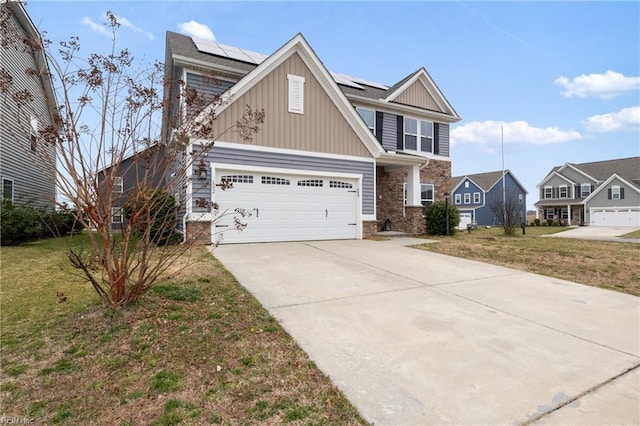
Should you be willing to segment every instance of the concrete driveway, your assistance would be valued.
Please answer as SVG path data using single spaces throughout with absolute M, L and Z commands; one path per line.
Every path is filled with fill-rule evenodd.
M 368 421 L 381 425 L 478 424 L 516 424 L 534 422 L 553 424 L 640 424 L 640 298 L 537 275 L 423 251 L 403 246 L 425 240 L 397 239 L 386 241 L 359 240 L 218 246 L 214 254 L 246 288 L 250 290 L 354 404 Z
M 594 240 L 640 243 L 640 238 L 621 238 L 618 236 L 640 230 L 640 228 L 624 227 L 601 227 L 590 226 L 586 227 L 578 227 L 557 233 L 543 236 L 547 237 L 566 238 Z

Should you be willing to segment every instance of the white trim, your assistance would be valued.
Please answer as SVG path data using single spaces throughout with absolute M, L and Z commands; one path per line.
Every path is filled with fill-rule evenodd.
M 376 126 L 377 122 L 376 115 L 376 111 L 377 110 L 368 108 L 356 106 L 355 108 L 358 113 L 362 119 L 367 124 L 365 120 L 364 119 L 360 113 L 360 111 L 367 111 L 373 113 L 373 129 L 369 128 L 368 125 L 367 126 L 374 135 L 376 135 Z
M 180 55 L 172 54 L 171 58 L 173 59 L 174 65 L 179 66 L 185 68 L 189 66 L 193 66 L 200 67 L 206 69 L 212 69 L 212 63 L 206 61 L 200 60 L 193 58 Z M 230 74 L 235 74 L 238 76 L 239 80 L 247 74 L 247 70 L 241 70 L 236 68 L 215 64 L 216 70 L 221 70 Z
M 278 148 L 246 144 L 219 141 L 215 141 L 214 145 L 223 148 L 229 148 L 253 151 L 257 151 L 293 155 L 297 155 L 311 157 L 357 161 L 371 163 L 375 163 L 375 159 L 371 157 L 359 157 L 347 155 L 337 154 L 318 152 L 304 151 L 292 149 Z M 199 144 L 203 143 L 208 143 L 207 141 L 200 139 L 193 142 Z
M 361 174 L 304 170 L 300 169 L 292 169 L 244 165 L 240 165 L 210 162 L 211 171 L 212 191 L 211 201 L 215 203 L 215 183 L 219 170 L 235 170 L 258 173 L 266 173 L 309 176 L 328 177 L 351 179 L 356 181 L 356 218 L 357 228 L 356 239 L 363 239 L 363 222 L 362 189 L 363 175 Z M 367 220 L 375 220 L 375 215 L 366 215 L 368 218 L 373 216 L 373 218 Z
M 193 187 L 192 183 L 193 171 L 193 145 L 197 142 L 191 141 L 190 142 L 187 147 L 185 155 L 185 179 L 186 183 L 185 194 L 185 217 L 190 217 L 193 211 Z M 186 234 L 186 227 L 185 232 Z
M 288 88 L 288 112 L 298 114 L 304 114 L 305 88 L 305 78 L 301 76 L 291 74 L 287 74 Z
M 577 183 L 572 181 L 568 178 L 563 175 L 559 174 L 557 171 L 553 171 L 555 172 L 550 173 L 545 179 L 535 186 L 539 188 L 544 184 L 550 179 L 555 176 L 557 176 L 561 178 L 572 185 L 574 185 Z
M 594 196 L 608 186 L 614 179 L 618 179 L 621 182 L 625 184 L 625 188 L 628 188 L 640 194 L 640 189 L 639 189 L 623 178 L 614 173 L 614 174 L 601 184 L 594 189 L 589 197 L 585 198 L 582 202 L 585 206 Z
M 379 111 L 393 114 L 406 113 L 432 120 L 439 123 L 452 124 L 462 120 L 462 118 L 457 116 L 454 117 L 445 113 L 438 112 L 407 105 L 399 104 L 391 104 L 382 99 L 374 99 L 360 96 L 349 93 L 345 96 L 354 103 L 352 105 L 364 105 L 373 108 L 377 111 Z
M 461 205 L 462 203 L 462 195 L 459 193 L 454 193 L 454 205 Z
M 15 194 L 15 180 L 3 176 L 2 179 L 2 201 L 4 201 L 5 200 L 4 195 L 4 181 L 7 181 L 11 182 L 11 198 L 9 201 L 14 204 Z

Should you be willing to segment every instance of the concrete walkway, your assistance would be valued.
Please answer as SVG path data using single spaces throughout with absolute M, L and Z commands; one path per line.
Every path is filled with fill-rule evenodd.
M 567 238 L 575 239 L 596 240 L 633 243 L 640 243 L 640 238 L 622 238 L 619 236 L 640 230 L 640 228 L 622 227 L 598 227 L 590 226 L 588 227 L 578 227 L 574 228 L 554 234 L 544 235 L 544 237 Z
M 382 241 L 336 241 L 218 246 L 214 253 L 231 272 L 270 311 L 316 363 L 351 400 L 367 420 L 377 425 L 488 424 L 517 424 L 533 422 L 552 424 L 640 424 L 640 298 L 528 273 L 409 248 L 403 245 L 425 241 L 410 239 Z

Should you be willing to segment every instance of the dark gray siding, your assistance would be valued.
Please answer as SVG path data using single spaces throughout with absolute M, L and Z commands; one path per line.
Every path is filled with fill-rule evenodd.
M 449 157 L 450 155 L 449 129 L 449 124 L 439 123 L 439 155 Z
M 387 150 L 397 151 L 397 115 L 388 113 L 383 113 L 383 120 L 382 143 L 383 147 Z
M 234 165 L 242 165 L 279 168 L 342 173 L 349 173 L 362 175 L 362 214 L 375 214 L 374 203 L 375 198 L 374 191 L 374 181 L 375 167 L 373 162 L 347 160 L 278 153 L 219 147 L 214 146 L 204 159 L 208 166 L 210 162 Z M 193 178 L 193 190 L 194 198 L 201 197 L 210 197 L 211 192 L 206 183 Z M 198 160 L 194 164 L 194 174 L 197 167 Z M 197 212 L 195 203 L 192 211 Z
M 186 79 L 187 87 L 196 90 L 199 96 L 205 103 L 205 105 L 210 103 L 236 83 L 234 82 L 213 77 L 187 72 Z M 198 111 L 202 109 L 199 105 Z

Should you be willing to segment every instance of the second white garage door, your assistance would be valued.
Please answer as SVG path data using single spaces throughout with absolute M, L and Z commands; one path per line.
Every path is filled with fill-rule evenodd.
M 252 173 L 235 170 L 216 170 L 216 183 L 225 180 L 233 183 L 233 188 L 225 190 L 215 189 L 215 201 L 219 207 L 219 213 L 233 213 L 236 208 L 245 209 L 251 216 L 237 218 L 248 225 L 241 231 L 234 230 L 234 214 L 228 214 L 214 223 L 213 239 L 222 243 L 268 242 L 338 239 L 358 239 L 358 180 L 338 177 L 303 175 L 293 175 L 277 173 Z

